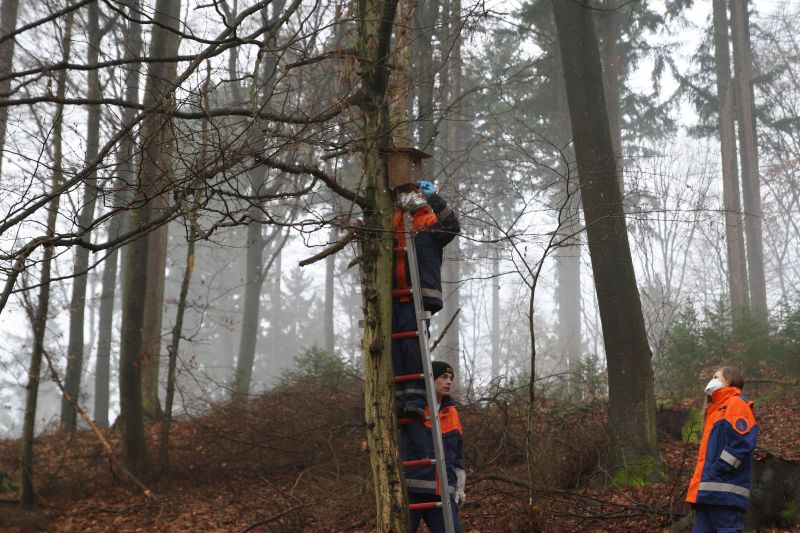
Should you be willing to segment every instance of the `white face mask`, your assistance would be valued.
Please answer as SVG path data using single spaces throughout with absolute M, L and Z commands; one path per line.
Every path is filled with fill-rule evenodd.
M 427 202 L 424 196 L 418 192 L 414 191 L 406 192 L 400 194 L 398 202 L 399 207 L 404 210 L 409 212 L 413 212 L 426 204 Z
M 711 395 L 717 390 L 726 386 L 724 382 L 716 378 L 710 380 L 705 389 L 705 395 Z

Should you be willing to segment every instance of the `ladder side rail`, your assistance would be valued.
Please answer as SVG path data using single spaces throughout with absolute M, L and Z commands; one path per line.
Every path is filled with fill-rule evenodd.
M 445 461 L 442 435 L 440 425 L 438 407 L 436 400 L 428 342 L 425 321 L 429 316 L 423 309 L 421 287 L 414 237 L 410 214 L 406 213 L 404 219 L 405 225 L 407 254 L 411 279 L 411 286 L 416 317 L 426 391 L 433 437 L 434 450 L 442 504 L 443 515 L 446 533 L 454 533 L 455 530 L 451 505 L 450 490 Z

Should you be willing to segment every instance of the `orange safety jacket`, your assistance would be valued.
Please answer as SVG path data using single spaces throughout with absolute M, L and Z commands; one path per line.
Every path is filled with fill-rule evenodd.
M 450 396 L 444 396 L 439 412 L 439 420 L 443 443 L 448 482 L 453 491 L 457 485 L 457 470 L 464 470 L 463 455 L 463 431 L 456 405 Z M 403 427 L 400 433 L 400 447 L 403 461 L 434 458 L 434 451 L 432 429 L 432 425 L 429 419 L 429 410 L 427 405 L 425 409 L 426 419 L 425 423 L 411 424 Z M 440 495 L 440 486 L 436 466 L 433 464 L 409 469 L 405 475 L 407 489 L 411 492 Z
M 442 198 L 434 193 L 428 201 L 434 205 L 424 205 L 412 213 L 412 228 L 419 271 L 423 304 L 423 308 L 433 314 L 439 311 L 443 306 L 443 300 L 441 278 L 441 269 L 443 257 L 443 247 L 460 231 L 457 220 Z M 398 209 L 395 214 L 393 222 L 394 238 L 394 258 L 395 272 L 393 288 L 398 291 L 400 302 L 411 302 L 411 297 L 407 292 L 411 285 L 406 255 L 407 249 L 404 216 L 405 212 Z M 441 207 L 437 216 L 435 207 Z
M 739 388 L 729 386 L 719 389 L 713 393 L 706 410 L 704 427 L 695 470 L 688 489 L 686 501 L 693 504 L 705 504 L 731 506 L 745 511 L 749 502 L 752 464 L 752 453 L 756 443 L 757 427 L 752 408 L 753 404 L 741 392 Z

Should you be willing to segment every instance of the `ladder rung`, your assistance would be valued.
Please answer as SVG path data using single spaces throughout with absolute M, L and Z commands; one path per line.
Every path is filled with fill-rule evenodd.
M 441 501 L 433 501 L 431 502 L 425 502 L 410 504 L 409 506 L 409 510 L 419 510 L 439 508 L 443 506 Z
M 415 374 L 399 375 L 394 377 L 394 383 L 400 383 L 420 380 L 424 379 L 424 374 L 420 373 L 419 374 Z
M 427 466 L 432 465 L 436 463 L 435 459 L 426 458 L 426 459 L 411 460 L 405 461 L 401 463 L 403 467 L 410 467 Z
M 394 252 L 397 253 L 405 253 L 406 251 L 406 247 L 402 246 L 400 247 L 394 247 Z
M 392 333 L 392 340 L 401 340 L 406 339 L 413 338 L 418 336 L 418 330 L 414 330 L 412 331 L 400 332 L 396 333 Z
M 430 417 L 426 417 L 424 418 L 398 418 L 397 421 L 398 426 L 401 426 L 413 424 L 425 422 L 430 420 Z
M 406 288 L 404 289 L 395 289 L 391 292 L 393 297 L 412 296 L 412 289 L 410 288 Z

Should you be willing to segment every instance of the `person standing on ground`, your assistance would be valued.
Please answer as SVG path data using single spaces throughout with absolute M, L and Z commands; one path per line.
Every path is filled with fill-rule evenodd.
M 453 517 L 456 533 L 461 532 L 458 508 L 465 500 L 466 475 L 463 458 L 463 433 L 456 405 L 450 395 L 454 374 L 452 367 L 447 362 L 433 361 L 432 366 L 437 405 L 441 429 Z M 401 442 L 400 447 L 403 461 L 434 458 L 434 451 L 432 427 L 429 419 L 424 422 L 405 426 L 400 434 Z M 440 500 L 440 485 L 435 464 L 408 469 L 405 476 L 410 504 Z M 415 510 L 410 511 L 410 524 L 412 533 L 416 532 L 420 522 L 424 520 L 431 533 L 445 533 L 442 508 Z M 429 416 L 429 410 L 426 406 L 425 415 Z
M 421 288 L 423 309 L 433 315 L 443 308 L 441 273 L 444 247 L 461 231 L 458 219 L 445 200 L 437 194 L 435 185 L 427 180 L 414 183 L 403 183 L 394 189 L 396 209 L 393 223 L 394 235 L 394 269 L 392 311 L 392 333 L 409 333 L 408 337 L 392 340 L 392 356 L 394 375 L 422 374 L 423 370 L 421 355 L 420 340 L 416 335 L 417 329 L 416 313 L 411 295 L 411 276 L 407 259 L 407 246 L 404 220 L 406 212 L 411 215 Z M 395 389 L 397 414 L 399 418 L 422 420 L 426 403 L 425 385 L 423 380 L 414 380 L 396 384 Z
M 718 369 L 706 387 L 707 403 L 704 427 L 695 470 L 689 485 L 686 499 L 692 506 L 695 512 L 694 533 L 734 533 L 743 531 L 743 516 L 748 506 L 751 482 L 752 454 L 756 444 L 757 428 L 751 402 L 742 393 L 744 382 L 741 371 L 731 366 Z

